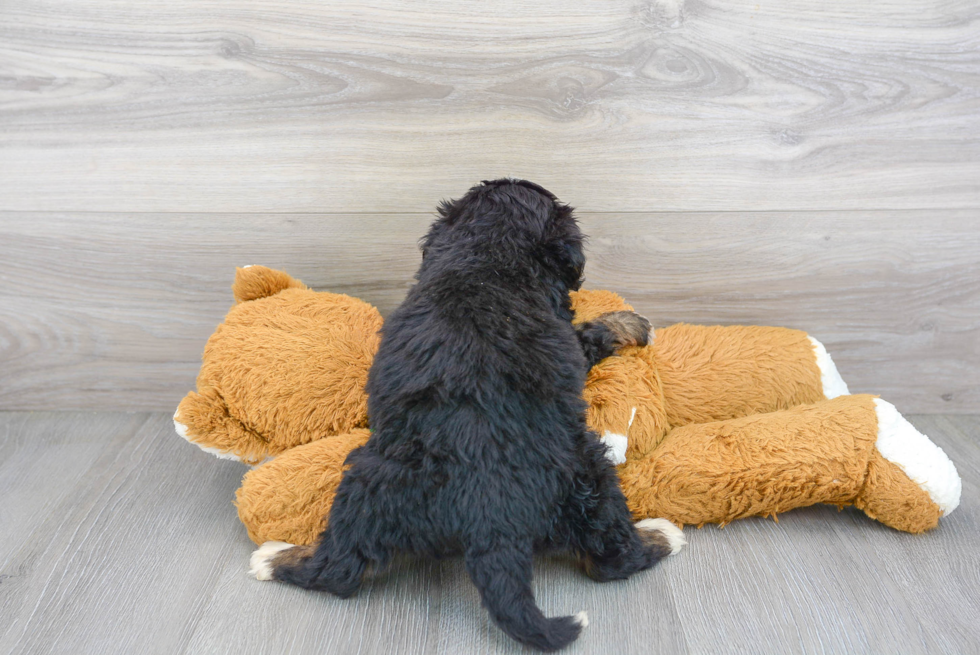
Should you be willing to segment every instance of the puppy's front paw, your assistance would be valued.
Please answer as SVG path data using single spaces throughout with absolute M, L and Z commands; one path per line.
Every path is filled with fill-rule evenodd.
M 662 518 L 645 519 L 638 522 L 634 525 L 641 532 L 641 538 L 649 545 L 653 545 L 666 551 L 666 555 L 673 555 L 680 551 L 687 542 L 682 530 L 670 521 Z
M 598 317 L 594 322 L 604 325 L 612 332 L 615 338 L 615 344 L 617 348 L 628 346 L 646 346 L 651 340 L 651 326 L 649 321 L 644 317 L 632 311 L 618 311 L 604 314 Z

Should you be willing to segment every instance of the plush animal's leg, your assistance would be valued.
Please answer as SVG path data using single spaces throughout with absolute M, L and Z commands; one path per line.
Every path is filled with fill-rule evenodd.
M 816 347 L 805 332 L 782 328 L 750 326 L 697 326 L 680 324 L 657 330 L 655 340 L 647 350 L 655 363 L 663 391 L 668 423 L 674 427 L 725 420 L 766 413 L 825 400 L 823 372 L 819 366 Z
M 627 462 L 619 471 L 621 483 L 635 517 L 665 517 L 682 524 L 725 523 L 748 516 L 770 515 L 817 503 L 848 504 L 854 500 L 864 480 L 876 436 L 876 423 L 871 396 L 845 396 L 837 399 L 766 414 L 676 428 L 667 434 L 660 446 L 646 458 Z
M 588 622 L 586 612 L 581 612 L 574 616 L 547 618 L 536 605 L 531 587 L 532 573 L 532 550 L 530 543 L 519 545 L 502 545 L 490 550 L 470 550 L 465 555 L 467 570 L 494 622 L 505 632 L 517 641 L 544 651 L 554 651 L 562 648 L 576 639 Z
M 680 324 L 657 330 L 647 347 L 627 348 L 620 353 L 626 356 L 604 359 L 589 371 L 583 395 L 589 404 L 588 423 L 610 445 L 614 463 L 648 456 L 659 444 L 671 428 L 727 420 L 772 412 L 847 394 L 848 390 L 829 355 L 820 343 L 802 331 L 780 328 L 745 326 L 711 327 Z M 619 456 L 626 446 L 626 457 Z M 602 350 L 593 344 L 593 351 Z
M 235 498 L 240 520 L 245 526 L 251 539 L 258 544 L 270 541 L 285 542 L 301 545 L 313 544 L 324 529 L 334 498 L 343 475 L 345 459 L 351 451 L 367 442 L 370 432 L 365 429 L 322 439 L 292 448 L 245 475 Z
M 576 325 L 576 331 L 589 368 L 605 358 L 613 355 L 618 348 L 630 346 L 646 346 L 650 337 L 650 324 L 647 319 L 631 311 L 618 311 L 603 314 L 593 320 Z
M 870 516 L 896 529 L 916 533 L 931 529 L 937 525 L 940 517 L 951 513 L 960 503 L 961 481 L 953 464 L 943 451 L 910 423 L 888 402 L 877 398 L 873 400 L 877 423 L 876 447 L 871 454 L 866 478 L 853 504 Z
M 602 445 L 590 438 L 583 448 L 582 459 L 583 470 L 576 481 L 576 486 L 562 510 L 563 529 L 567 531 L 570 544 L 583 558 L 587 574 L 598 581 L 621 579 L 651 567 L 664 557 L 678 552 L 686 543 L 682 531 L 667 520 L 659 519 L 646 520 L 634 525 L 613 466 L 605 456 Z
M 891 406 L 869 395 L 848 395 L 786 410 L 742 418 L 677 428 L 668 433 L 658 448 L 645 458 L 628 461 L 618 472 L 634 516 L 665 517 L 680 524 L 726 523 L 746 516 L 771 515 L 814 504 L 856 505 L 869 515 L 894 528 L 916 533 L 935 526 L 939 516 L 957 506 L 961 484 L 953 466 L 938 447 L 912 428 Z

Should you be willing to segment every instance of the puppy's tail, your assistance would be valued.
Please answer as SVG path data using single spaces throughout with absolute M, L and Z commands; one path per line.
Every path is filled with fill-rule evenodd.
M 511 637 L 524 644 L 545 651 L 556 651 L 568 645 L 578 637 L 582 629 L 589 624 L 586 613 L 549 619 L 545 617 L 535 603 L 531 587 L 532 569 L 532 557 L 530 545 L 526 547 L 508 547 L 479 552 L 473 551 L 467 552 L 466 562 L 469 575 L 480 593 L 483 603 L 498 626 Z

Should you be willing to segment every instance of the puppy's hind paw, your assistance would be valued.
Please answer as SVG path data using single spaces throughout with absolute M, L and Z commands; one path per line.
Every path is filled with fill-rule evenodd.
M 635 527 L 639 530 L 644 541 L 666 549 L 668 555 L 673 555 L 679 552 L 687 542 L 682 530 L 670 521 L 662 518 L 646 519 L 636 522 Z
M 288 549 L 293 548 L 293 544 L 275 541 L 269 541 L 264 543 L 256 550 L 252 554 L 250 558 L 250 565 L 249 574 L 253 576 L 258 580 L 265 581 L 273 579 L 273 561 L 279 553 Z

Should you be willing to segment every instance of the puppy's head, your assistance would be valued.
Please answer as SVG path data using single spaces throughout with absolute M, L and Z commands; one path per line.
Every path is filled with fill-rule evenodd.
M 583 246 L 584 239 L 570 206 L 561 203 L 551 192 L 532 182 L 507 178 L 482 183 L 472 188 L 460 199 L 441 202 L 438 210 L 439 216 L 420 243 L 423 254 L 423 270 L 429 262 L 444 261 L 449 257 L 456 261 L 470 256 L 489 259 L 505 267 L 535 266 L 545 275 L 553 276 L 565 291 L 580 288 L 585 261 Z

